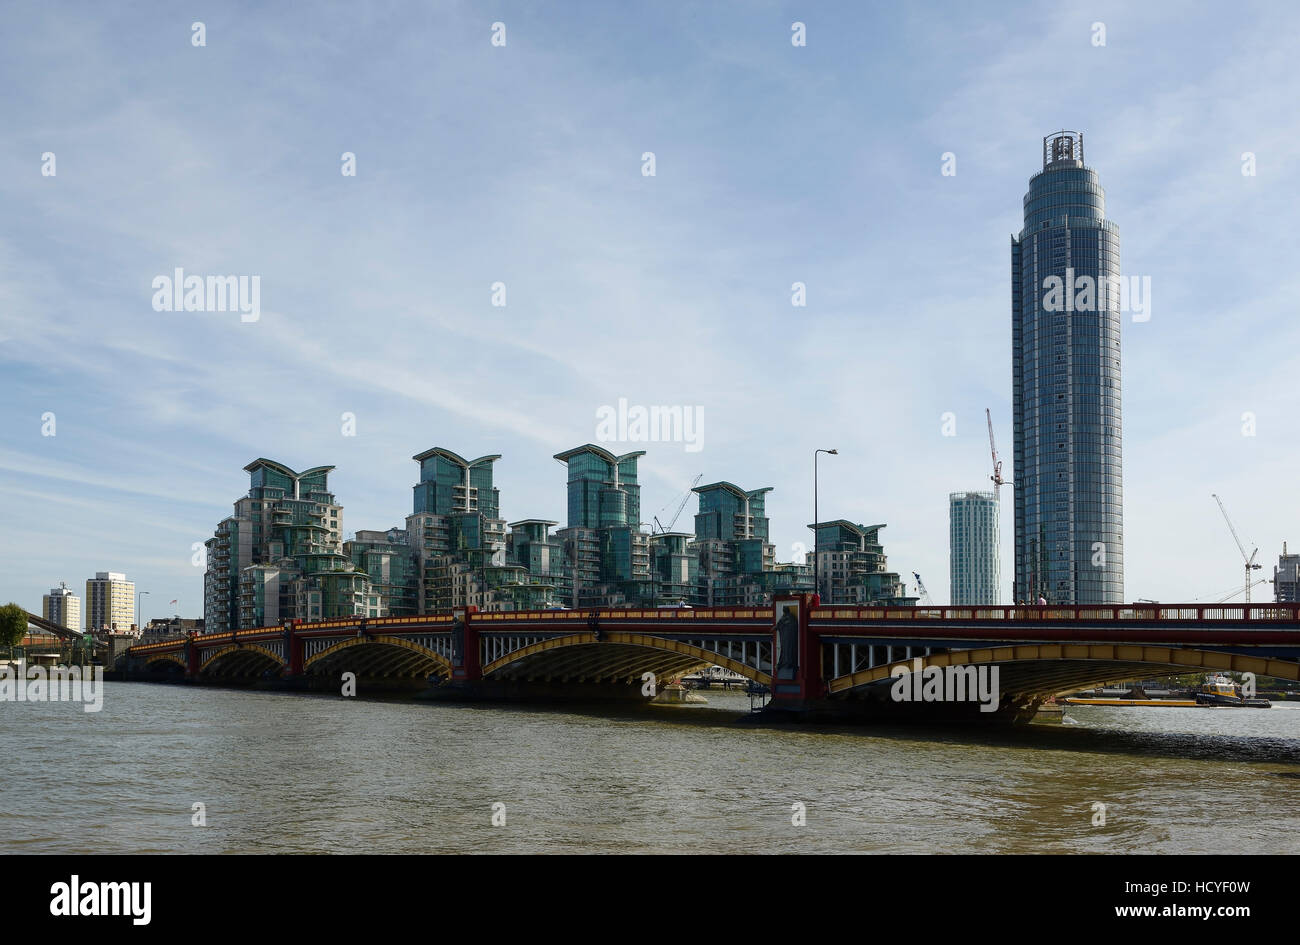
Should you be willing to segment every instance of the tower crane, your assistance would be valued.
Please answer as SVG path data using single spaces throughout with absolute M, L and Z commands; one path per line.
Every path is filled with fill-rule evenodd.
M 654 516 L 654 523 L 659 534 L 666 533 L 672 529 L 683 510 L 694 488 L 700 481 L 703 477 L 703 473 L 699 473 L 692 481 L 690 486 L 682 496 L 671 519 L 666 527 L 661 524 L 657 515 Z M 667 508 L 666 506 L 661 511 Z
M 1239 589 L 1219 599 L 1216 603 L 1223 603 L 1241 593 L 1243 592 Z M 1271 580 L 1264 578 L 1258 578 L 1249 585 L 1252 587 L 1266 583 L 1272 583 Z
M 1218 504 L 1233 537 L 1243 557 L 1244 567 L 1245 603 L 1249 604 L 1251 600 L 1251 570 L 1263 568 L 1261 564 L 1254 562 L 1258 551 L 1257 546 L 1248 556 L 1242 543 L 1221 499 L 1215 494 L 1211 494 Z
M 913 574 L 916 582 L 921 605 L 929 606 L 934 604 L 923 582 L 919 573 L 914 571 Z
M 990 478 L 995 485 L 995 497 L 1000 504 L 1000 485 L 1005 484 L 1011 484 L 1010 481 L 1004 479 L 1002 475 L 1002 462 L 998 457 L 995 442 L 990 410 L 986 407 L 986 416 L 988 428 L 991 456 L 993 465 L 993 474 Z

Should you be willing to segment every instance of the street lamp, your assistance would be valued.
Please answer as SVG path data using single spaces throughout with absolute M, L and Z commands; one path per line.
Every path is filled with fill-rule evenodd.
M 136 619 L 136 626 L 138 630 L 142 629 L 140 621 L 141 614 L 140 613 L 140 598 L 151 593 L 147 591 L 142 591 L 137 594 Z
M 818 545 L 817 541 L 819 520 L 818 505 L 818 454 L 825 453 L 832 455 L 838 455 L 838 451 L 834 449 L 817 449 L 814 453 L 814 518 L 813 527 L 814 585 L 814 593 L 820 596 Z

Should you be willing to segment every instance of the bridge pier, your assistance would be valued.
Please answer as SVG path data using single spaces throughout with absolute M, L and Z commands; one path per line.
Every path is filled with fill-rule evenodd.
M 478 608 L 472 606 L 466 609 L 454 611 L 452 634 L 452 666 L 451 683 L 459 685 L 463 691 L 468 691 L 476 684 L 482 681 L 482 670 L 480 656 L 480 637 L 474 618 Z
M 823 699 L 826 693 L 821 677 L 820 638 L 811 626 L 811 614 L 818 597 L 812 594 L 793 594 L 774 597 L 771 700 L 763 712 L 771 715 L 786 714 L 803 714 L 808 706 Z
M 284 643 L 287 666 L 285 676 L 289 678 L 301 677 L 305 672 L 305 649 L 303 639 L 293 632 L 293 624 L 286 621 L 284 628 Z

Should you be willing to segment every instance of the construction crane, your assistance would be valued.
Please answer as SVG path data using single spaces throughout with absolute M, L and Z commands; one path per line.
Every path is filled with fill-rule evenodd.
M 1241 589 L 1236 589 L 1229 594 L 1219 599 L 1216 603 L 1223 603 L 1243 592 Z M 1272 583 L 1270 579 L 1264 578 L 1259 578 L 1250 584 L 1247 590 L 1251 587 L 1266 583 Z M 1249 603 L 1249 597 L 1247 601 Z
M 993 474 L 990 478 L 995 485 L 995 498 L 1000 502 L 1000 485 L 1005 484 L 1010 484 L 1010 481 L 1004 479 L 1002 475 L 1002 463 L 999 459 L 996 448 L 990 410 L 986 407 L 986 413 L 993 470 Z
M 652 533 L 662 534 L 671 530 L 682 512 L 695 487 L 703 477 L 703 473 L 699 473 L 692 481 L 689 489 L 682 495 L 674 513 L 667 526 L 662 525 L 657 515 L 653 516 L 655 528 Z M 669 506 L 665 506 L 662 512 Z
M 1263 568 L 1261 564 L 1254 562 L 1258 551 L 1257 546 L 1248 556 L 1242 543 L 1221 499 L 1215 494 L 1211 494 L 1218 504 L 1233 537 L 1242 555 L 1244 563 L 1244 579 L 1245 603 L 1249 604 L 1251 600 L 1251 570 Z
M 923 582 L 919 573 L 914 571 L 913 574 L 916 581 L 920 602 L 922 605 L 931 606 L 933 602 Z
M 1239 586 L 1235 586 L 1234 588 L 1217 594 L 1192 598 L 1192 602 L 1206 602 L 1213 598 L 1212 603 L 1223 603 L 1243 593 L 1243 588 Z M 1262 578 L 1258 578 L 1252 582 L 1252 587 L 1257 586 L 1262 583 L 1273 583 L 1272 579 Z

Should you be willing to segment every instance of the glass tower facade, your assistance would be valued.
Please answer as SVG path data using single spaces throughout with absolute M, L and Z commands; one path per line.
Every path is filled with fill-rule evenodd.
M 959 492 L 950 494 L 950 600 L 953 606 L 995 606 L 1000 604 L 999 504 L 994 492 Z
M 1024 229 L 1012 241 L 1012 287 L 1015 537 L 1015 597 L 1024 600 L 1046 599 L 1050 603 L 1115 604 L 1124 602 L 1123 563 L 1120 350 L 1119 229 L 1105 218 L 1104 193 L 1095 171 L 1084 165 L 1082 133 L 1061 131 L 1044 139 L 1043 170 L 1031 178 L 1024 200 Z
M 730 482 L 720 481 L 692 489 L 699 496 L 699 510 L 695 517 L 695 540 L 691 546 L 699 557 L 699 602 L 707 606 L 753 606 L 762 604 L 770 597 L 775 577 L 763 577 L 775 568 L 775 548 L 769 541 L 769 520 L 765 511 L 766 496 L 773 488 L 745 490 Z
M 564 565 L 569 606 L 622 606 L 655 596 L 651 568 L 650 535 L 641 531 L 640 489 L 637 477 L 637 460 L 646 454 L 641 450 L 617 456 L 600 447 L 588 444 L 557 454 L 553 457 L 566 465 L 568 526 L 555 534 L 564 546 Z

